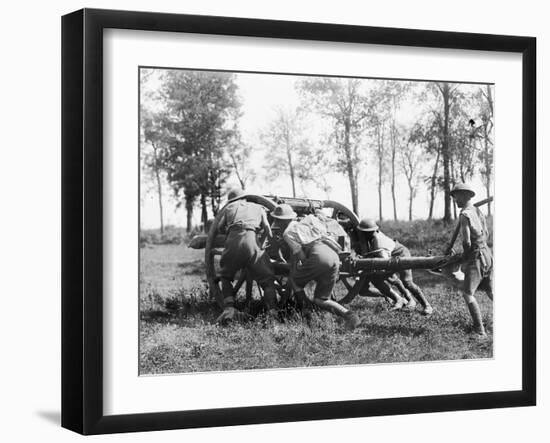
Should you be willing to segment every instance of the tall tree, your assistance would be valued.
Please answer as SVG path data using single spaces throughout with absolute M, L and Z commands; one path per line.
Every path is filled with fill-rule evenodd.
M 396 147 L 391 141 L 392 120 L 395 116 L 393 111 L 394 100 L 398 100 L 397 95 L 401 94 L 401 90 L 395 87 L 395 82 L 384 80 L 369 80 L 371 87 L 370 92 L 370 97 L 372 104 L 371 112 L 367 122 L 369 128 L 368 132 L 371 138 L 377 166 L 377 180 L 379 220 L 383 220 L 383 186 L 387 179 L 388 160 L 387 156 L 388 146 L 387 141 L 389 131 L 390 135 L 390 146 L 392 149 Z M 395 186 L 395 154 L 392 150 L 392 155 L 390 159 L 392 161 L 392 185 Z M 394 218 L 396 218 L 396 210 L 394 204 Z M 394 196 L 395 189 L 392 190 Z
M 252 146 L 251 146 L 243 141 L 240 134 L 232 140 L 227 147 L 228 154 L 232 168 L 239 182 L 241 189 L 245 190 L 248 184 L 254 181 L 256 177 L 256 172 L 250 162 L 250 157 L 252 154 Z
M 163 151 L 165 148 L 165 134 L 163 130 L 162 123 L 158 115 L 154 115 L 148 110 L 142 107 L 140 115 L 141 119 L 140 126 L 143 141 L 151 146 L 152 150 L 149 154 L 144 155 L 144 167 L 150 170 L 156 183 L 156 188 L 159 205 L 160 233 L 164 233 L 163 195 L 162 190 L 161 172 L 163 168 Z M 146 150 L 142 148 L 142 153 Z
M 224 154 L 227 146 L 235 136 L 235 121 L 240 104 L 237 98 L 237 89 L 233 74 L 214 72 L 171 70 L 166 72 L 163 78 L 163 95 L 166 112 L 164 124 L 169 137 L 164 164 L 168 174 L 168 178 L 177 196 L 182 190 L 185 197 L 189 221 L 194 203 L 198 198 L 201 206 L 201 220 L 205 228 L 208 216 L 208 199 L 213 215 L 217 213 L 221 203 L 222 187 L 229 175 L 231 167 Z
M 451 219 L 451 196 L 450 194 L 452 182 L 452 172 L 451 168 L 452 156 L 450 140 L 450 129 L 452 122 L 452 109 L 456 104 L 456 100 L 459 84 L 433 82 L 428 85 L 438 98 L 439 96 L 440 105 L 438 111 L 442 122 L 441 145 L 441 152 L 443 172 L 444 208 L 444 215 L 443 220 L 448 223 Z
M 378 197 L 379 220 L 383 220 L 383 200 L 382 191 L 386 170 L 385 164 L 386 162 L 386 147 L 385 143 L 386 133 L 386 127 L 385 118 L 381 115 L 377 115 L 373 122 L 374 128 L 374 137 L 375 149 L 377 160 L 378 175 L 377 179 Z
M 389 142 L 391 154 L 390 157 L 390 181 L 393 209 L 393 216 L 394 220 L 398 220 L 397 207 L 396 189 L 397 167 L 397 154 L 402 147 L 404 128 L 398 122 L 398 114 L 401 109 L 402 102 L 408 95 L 410 98 L 413 87 L 413 82 L 397 81 L 385 81 L 384 88 L 389 99 L 387 106 L 389 111 Z
M 297 159 L 301 167 L 298 172 L 298 178 L 304 183 L 309 182 L 313 184 L 324 192 L 326 198 L 330 200 L 330 196 L 332 189 L 332 183 L 330 174 L 334 171 L 334 164 L 331 159 L 327 154 L 326 147 L 323 146 L 314 148 L 309 147 L 307 150 L 299 150 Z
M 400 133 L 399 128 L 394 117 L 392 117 L 390 124 L 390 137 L 391 157 L 390 161 L 391 167 L 391 192 L 393 208 L 393 216 L 394 220 L 398 219 L 397 207 L 396 190 L 396 167 L 397 153 L 399 149 L 400 145 Z
M 312 108 L 320 115 L 329 120 L 333 130 L 331 140 L 336 148 L 338 155 L 337 170 L 346 174 L 349 182 L 353 211 L 359 214 L 359 201 L 358 178 L 362 162 L 361 155 L 361 139 L 365 126 L 365 121 L 368 116 L 371 104 L 363 90 L 363 81 L 356 79 L 318 78 L 310 78 L 300 82 L 299 87 L 304 105 Z
M 428 112 L 421 117 L 421 123 L 415 128 L 415 135 L 416 141 L 424 146 L 425 153 L 433 162 L 430 173 L 424 180 L 427 186 L 429 195 L 429 206 L 428 219 L 433 219 L 434 205 L 438 188 L 443 188 L 443 181 L 439 174 L 439 170 L 442 146 L 442 127 L 443 125 L 440 114 L 436 112 Z
M 310 147 L 308 139 L 304 135 L 305 128 L 299 108 L 294 110 L 279 108 L 276 111 L 275 117 L 261 135 L 262 142 L 267 148 L 265 160 L 269 178 L 273 178 L 280 173 L 287 173 L 290 179 L 293 198 L 296 196 L 297 181 L 303 168 L 303 164 L 299 161 L 299 157 L 304 155 L 304 151 L 308 152 Z
M 421 124 L 416 123 L 411 130 L 407 143 L 399 152 L 401 167 L 407 181 L 409 192 L 409 204 L 408 217 L 409 221 L 412 221 L 413 208 L 413 203 L 416 196 L 420 179 L 422 162 L 423 156 L 422 143 L 425 139 L 424 129 Z
M 494 143 L 493 142 L 494 111 L 493 98 L 493 86 L 489 85 L 480 87 L 476 96 L 480 105 L 480 113 L 479 122 L 473 121 L 472 130 L 472 138 L 474 142 L 480 137 L 482 141 L 483 148 L 479 151 L 479 158 L 481 161 L 481 166 L 480 170 L 486 190 L 486 198 L 490 197 L 492 184 Z M 491 215 L 491 203 L 487 204 L 488 215 Z

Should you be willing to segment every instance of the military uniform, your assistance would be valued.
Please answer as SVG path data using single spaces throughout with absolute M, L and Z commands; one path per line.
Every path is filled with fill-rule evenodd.
M 485 284 L 490 293 L 492 299 L 493 271 L 493 259 L 492 254 L 487 243 L 488 235 L 488 231 L 485 217 L 480 209 L 470 203 L 461 210 L 460 217 L 460 223 L 462 228 L 469 228 L 470 241 L 470 245 L 464 245 L 464 260 L 462 264 L 462 270 L 464 273 L 464 292 L 469 295 L 473 295 L 481 284 Z
M 392 253 L 396 246 L 396 242 L 378 230 L 377 232 L 373 232 L 372 237 L 369 241 L 364 241 L 365 245 L 361 245 L 364 252 L 380 251 L 380 255 L 385 257 L 389 257 Z
M 313 301 L 313 305 L 342 317 L 349 329 L 353 329 L 361 323 L 360 318 L 354 313 L 330 298 L 333 290 L 338 280 L 340 263 L 339 257 L 333 247 L 339 248 L 337 244 L 328 238 L 325 226 L 315 217 L 305 223 L 310 216 L 306 216 L 302 222 L 290 221 L 295 220 L 297 215 L 289 205 L 282 204 L 277 206 L 271 215 L 275 220 L 279 220 L 284 230 L 283 238 L 290 250 L 292 256 L 291 277 L 296 287 L 294 293 L 299 308 L 306 318 L 310 318 L 309 303 L 303 288 L 311 281 L 316 282 Z M 315 227 L 316 221 L 320 226 Z M 308 225 L 310 230 L 306 229 Z
M 224 208 L 224 212 L 219 222 L 218 228 L 223 233 L 227 233 L 223 252 L 220 259 L 222 286 L 225 304 L 233 304 L 233 290 L 231 283 L 237 271 L 246 268 L 252 279 L 257 280 L 264 290 L 266 303 L 271 308 L 274 303 L 275 293 L 273 280 L 274 274 L 268 255 L 259 247 L 256 235 L 262 224 L 262 217 L 266 217 L 262 206 L 241 199 L 230 203 Z
M 493 261 L 491 252 L 487 244 L 488 231 L 484 215 L 480 210 L 471 203 L 471 199 L 475 196 L 475 192 L 471 186 L 465 183 L 459 183 L 451 190 L 451 195 L 461 209 L 459 221 L 459 227 L 462 234 L 463 248 L 463 258 L 462 269 L 464 276 L 463 296 L 473 321 L 474 332 L 482 336 L 486 336 L 481 310 L 474 295 L 481 283 L 487 283 L 487 295 L 492 299 L 492 277 Z
M 306 258 L 296 270 L 293 276 L 294 281 L 298 286 L 303 287 L 310 281 L 315 281 L 316 285 L 313 297 L 322 300 L 329 300 L 333 290 L 339 278 L 339 271 L 340 261 L 338 256 L 335 251 L 325 244 L 319 241 L 303 248 Z
M 414 307 L 416 304 L 410 294 L 423 305 L 423 313 L 428 315 L 432 313 L 433 309 L 421 290 L 419 286 L 414 283 L 412 269 L 399 270 L 399 279 L 394 275 L 387 277 L 373 277 L 372 281 L 373 285 L 385 295 L 394 298 L 395 294 L 392 295 L 389 283 L 397 286 L 408 302 L 408 307 Z M 380 231 L 372 231 L 372 238 L 368 241 L 362 237 L 360 243 L 362 251 L 367 252 L 379 251 L 378 255 L 385 258 L 394 257 L 411 257 L 409 249 L 397 241 L 390 238 Z

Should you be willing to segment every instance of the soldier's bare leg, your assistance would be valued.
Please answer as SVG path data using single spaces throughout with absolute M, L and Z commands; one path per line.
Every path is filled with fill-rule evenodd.
M 275 319 L 279 319 L 277 308 L 277 298 L 275 286 L 275 278 L 274 271 L 267 254 L 263 250 L 257 249 L 247 266 L 247 268 L 251 277 L 257 280 L 263 291 L 263 301 L 269 317 Z
M 490 300 L 493 301 L 493 271 L 491 270 L 489 275 L 485 278 L 483 282 L 486 293 Z
M 406 304 L 406 300 L 397 293 L 383 277 L 378 277 L 371 280 L 374 286 L 386 297 L 392 300 L 394 304 L 390 310 L 398 310 L 402 308 Z
M 249 316 L 237 310 L 234 306 L 235 299 L 233 287 L 232 280 L 226 277 L 222 277 L 221 280 L 222 292 L 224 299 L 224 311 L 217 317 L 216 322 L 225 325 L 233 321 L 239 321 L 246 320 Z
M 423 308 L 423 314 L 428 315 L 433 314 L 433 309 L 425 296 L 418 285 L 415 284 L 411 276 L 411 279 L 405 279 L 403 282 L 404 285 L 413 295 L 421 304 Z
M 267 310 L 267 316 L 275 320 L 280 320 L 279 315 L 277 308 L 277 299 L 275 285 L 271 282 L 264 282 L 266 281 L 260 283 L 263 290 L 263 298 L 264 304 Z
M 486 332 L 483 323 L 481 310 L 477 301 L 474 295 L 482 280 L 479 265 L 476 261 L 464 265 L 463 268 L 465 276 L 464 282 L 463 296 L 472 319 L 474 332 L 481 336 L 486 336 Z
M 387 279 L 389 283 L 397 288 L 399 292 L 407 301 L 406 307 L 413 310 L 416 306 L 416 302 L 412 296 L 410 291 L 406 287 L 399 277 L 394 274 Z

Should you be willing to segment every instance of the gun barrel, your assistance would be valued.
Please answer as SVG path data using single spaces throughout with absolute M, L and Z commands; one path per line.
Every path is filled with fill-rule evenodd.
M 365 258 L 357 259 L 352 262 L 352 272 L 360 271 L 381 271 L 396 272 L 408 269 L 423 269 L 430 270 L 445 267 L 460 262 L 463 254 L 456 254 L 454 255 L 423 257 L 402 257 L 380 258 Z

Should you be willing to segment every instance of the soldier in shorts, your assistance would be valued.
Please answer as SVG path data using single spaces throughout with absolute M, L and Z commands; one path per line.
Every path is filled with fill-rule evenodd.
M 373 285 L 385 295 L 393 299 L 396 303 L 394 309 L 398 308 L 403 304 L 402 300 L 396 299 L 396 295 L 389 286 L 389 283 L 396 286 L 407 300 L 407 308 L 414 309 L 416 305 L 415 299 L 421 303 L 422 307 L 422 314 L 429 315 L 433 313 L 433 309 L 421 290 L 419 286 L 414 283 L 413 277 L 411 269 L 406 269 L 399 272 L 399 278 L 395 274 L 388 277 L 376 277 L 372 279 Z M 411 257 L 410 250 L 396 240 L 393 240 L 381 232 L 375 221 L 367 218 L 361 220 L 357 228 L 360 232 L 365 233 L 360 238 L 360 243 L 362 254 L 370 254 L 374 253 L 379 257 L 383 258 L 396 257 Z M 410 296 L 414 295 L 414 299 Z
M 264 229 L 268 237 L 272 236 L 271 231 L 264 208 L 257 204 L 238 198 L 243 195 L 243 191 L 239 189 L 234 189 L 229 192 L 228 201 L 218 225 L 220 232 L 227 234 L 223 251 L 220 261 L 221 269 L 220 273 L 222 292 L 224 299 L 224 311 L 216 321 L 220 323 L 226 323 L 233 320 L 242 319 L 243 315 L 234 308 L 235 296 L 232 282 L 237 272 L 242 269 L 246 269 L 253 279 L 257 281 L 264 291 L 264 302 L 268 310 L 268 315 L 276 318 L 276 292 L 274 284 L 274 274 L 268 255 L 258 246 L 257 233 L 260 229 Z
M 287 235 L 286 231 L 297 215 L 289 205 L 281 204 L 275 208 L 271 215 L 274 219 L 274 226 L 283 232 L 283 239 L 290 249 L 292 255 L 290 277 L 295 287 L 294 293 L 299 305 L 305 307 L 309 302 L 305 294 L 304 287 L 313 280 L 316 284 L 314 292 L 313 305 L 343 318 L 348 328 L 353 329 L 359 325 L 361 321 L 354 313 L 330 298 L 333 290 L 339 278 L 340 258 L 332 247 L 320 240 L 304 245 L 299 244 Z M 306 316 L 309 314 L 306 307 Z
M 463 248 L 463 256 L 462 269 L 464 273 L 463 296 L 473 321 L 474 332 L 482 336 L 486 336 L 480 308 L 474 295 L 478 288 L 484 288 L 489 298 L 493 301 L 493 258 L 487 242 L 488 236 L 488 231 L 485 217 L 481 210 L 472 204 L 471 199 L 475 196 L 475 192 L 470 185 L 461 182 L 452 189 L 451 194 L 457 205 L 461 209 L 459 221 Z M 453 253 L 451 249 L 446 253 Z

